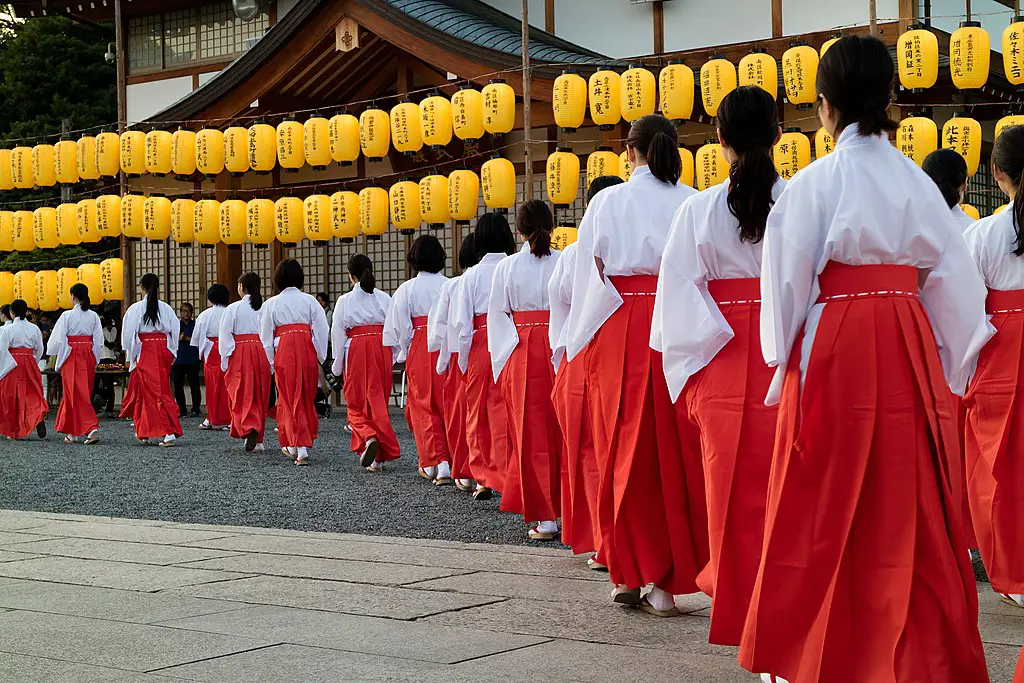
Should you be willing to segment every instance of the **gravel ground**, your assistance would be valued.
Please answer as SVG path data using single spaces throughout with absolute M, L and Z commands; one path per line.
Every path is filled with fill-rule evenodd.
M 415 445 L 401 412 L 393 411 L 392 418 L 402 449 L 402 457 L 375 475 L 362 470 L 348 447 L 349 437 L 344 429 L 344 408 L 322 421 L 309 468 L 297 467 L 281 453 L 272 426 L 267 427 L 266 452 L 246 455 L 240 441 L 232 440 L 226 432 L 199 431 L 200 418 L 183 419 L 184 436 L 172 450 L 138 444 L 127 421 L 102 421 L 103 443 L 93 446 L 63 444 L 61 435 L 51 434 L 45 442 L 32 437 L 20 442 L 0 441 L 0 508 L 187 522 L 372 534 L 492 543 L 530 544 L 521 517 L 498 511 L 498 497 L 482 503 L 450 486 L 439 489 L 417 475 Z

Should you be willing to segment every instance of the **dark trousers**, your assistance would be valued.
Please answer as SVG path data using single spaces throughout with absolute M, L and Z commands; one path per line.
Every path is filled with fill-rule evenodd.
M 184 385 L 186 378 L 190 387 L 193 412 L 200 412 L 200 407 L 202 402 L 199 378 L 200 372 L 200 364 L 174 364 L 172 369 L 175 397 L 181 414 L 187 414 L 185 398 Z
M 103 397 L 105 405 L 106 412 L 110 413 L 114 412 L 115 395 L 114 384 L 115 379 L 113 375 L 101 375 L 97 374 L 95 379 L 94 388 L 94 393 L 98 393 Z M 98 364 L 101 366 L 113 363 L 113 360 L 103 360 Z

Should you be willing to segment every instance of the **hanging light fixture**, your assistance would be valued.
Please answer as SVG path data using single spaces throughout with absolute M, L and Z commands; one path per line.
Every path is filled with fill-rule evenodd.
M 715 117 L 722 100 L 726 95 L 737 87 L 737 75 L 735 67 L 722 55 L 715 55 L 703 65 L 700 72 L 702 101 L 706 112 L 711 117 Z
M 896 51 L 899 80 L 903 88 L 916 92 L 935 86 L 938 74 L 939 51 L 937 37 L 922 24 L 914 24 L 909 27 L 907 31 L 900 36 Z
M 587 83 L 575 70 L 565 70 L 554 80 L 552 106 L 555 124 L 565 133 L 572 133 L 582 126 L 586 115 L 587 91 Z
M 773 99 L 777 99 L 778 93 L 778 66 L 776 60 L 763 48 L 756 48 L 740 60 L 738 71 L 738 85 L 743 86 L 757 86 L 769 93 Z
M 695 87 L 693 70 L 680 60 L 673 60 L 659 73 L 659 88 L 662 114 L 678 126 L 692 117 L 694 103 Z
M 419 184 L 421 212 L 424 220 L 430 229 L 441 229 L 452 219 L 449 210 L 449 182 L 447 176 L 432 174 L 421 179 Z

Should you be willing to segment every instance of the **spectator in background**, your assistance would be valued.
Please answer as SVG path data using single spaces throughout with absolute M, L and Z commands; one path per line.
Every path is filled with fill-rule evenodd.
M 12 322 L 12 318 L 10 309 L 10 305 L 4 304 L 0 309 L 0 325 L 5 326 Z
M 328 325 L 331 326 L 333 319 L 333 308 L 330 301 L 329 296 L 326 292 L 321 292 L 316 295 L 316 300 L 324 310 Z
M 175 397 L 178 405 L 180 417 L 186 417 L 188 413 L 186 407 L 184 384 L 187 378 L 190 387 L 192 408 L 191 417 L 198 417 L 202 415 L 200 407 L 202 400 L 199 378 L 201 364 L 200 359 L 199 349 L 191 345 L 192 337 L 195 329 L 194 308 L 191 303 L 186 302 L 181 304 L 179 312 L 180 326 L 178 353 L 175 359 L 172 369 Z
M 118 330 L 113 318 L 105 316 L 101 319 L 103 334 L 103 343 L 100 350 L 100 366 L 116 364 L 118 356 Z M 97 390 L 105 402 L 106 419 L 111 419 L 115 417 L 114 408 L 114 400 L 115 396 L 113 375 L 96 375 Z

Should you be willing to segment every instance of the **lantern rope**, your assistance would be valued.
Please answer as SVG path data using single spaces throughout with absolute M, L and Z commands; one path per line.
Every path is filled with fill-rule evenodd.
M 98 260 L 104 260 L 107 258 L 119 257 L 120 253 L 120 248 L 116 248 L 107 251 L 95 253 L 89 253 L 83 256 L 77 257 L 70 257 L 66 259 L 67 264 L 72 264 L 80 261 L 79 265 L 87 263 L 98 263 Z M 26 267 L 23 270 L 31 269 L 29 267 L 45 264 L 51 264 L 53 260 L 41 260 L 20 264 Z M 10 271 L 1 271 L 5 273 Z

